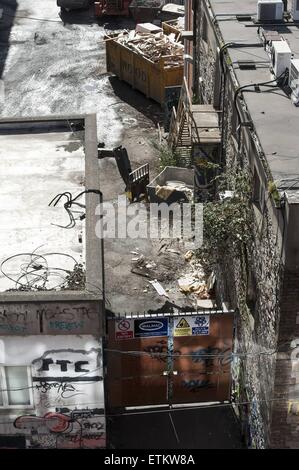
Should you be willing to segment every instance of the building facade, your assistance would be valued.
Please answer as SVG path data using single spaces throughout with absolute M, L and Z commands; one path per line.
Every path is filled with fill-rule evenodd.
M 23 120 L 0 120 L 1 173 L 3 180 L 0 199 L 2 224 L 0 232 L 1 245 L 0 310 L 0 448 L 102 448 L 106 446 L 106 437 L 103 368 L 103 350 L 104 312 L 102 243 L 95 235 L 96 218 L 95 211 L 100 199 L 95 115 Z M 77 204 L 69 202 L 81 193 Z
M 242 191 L 242 183 L 246 194 L 248 218 L 244 216 L 244 197 L 237 210 L 241 225 L 236 238 L 228 234 L 225 251 L 216 256 L 217 287 L 219 299 L 228 303 L 239 312 L 235 328 L 235 356 L 233 366 L 233 401 L 237 404 L 235 408 L 242 421 L 244 436 L 249 447 L 258 448 L 299 448 L 298 336 L 299 332 L 298 308 L 299 290 L 298 280 L 299 268 L 298 248 L 299 194 L 299 162 L 297 129 L 299 124 L 298 109 L 292 103 L 286 82 L 276 82 L 271 69 L 271 57 L 269 53 L 273 40 L 287 40 L 292 51 L 298 50 L 297 27 L 288 13 L 292 2 L 285 6 L 285 19 L 279 24 L 256 23 L 257 2 L 253 0 L 246 2 L 233 1 L 228 3 L 220 0 L 186 2 L 193 11 L 193 51 L 192 68 L 186 70 L 188 84 L 192 73 L 192 101 L 204 105 L 210 105 L 218 112 L 221 135 L 218 163 L 226 185 L 225 189 L 230 191 L 235 204 Z M 234 231 L 235 227 L 228 219 L 224 223 Z M 285 28 L 284 22 L 288 23 L 288 36 L 284 38 Z

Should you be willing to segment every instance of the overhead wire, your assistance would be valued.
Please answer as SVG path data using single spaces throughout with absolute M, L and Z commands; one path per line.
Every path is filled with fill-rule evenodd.
M 200 354 L 196 355 L 196 353 L 180 354 L 170 354 L 166 353 L 141 351 L 124 351 L 111 349 L 107 348 L 103 348 L 103 351 L 108 352 L 126 354 L 136 356 L 149 356 L 152 358 L 159 357 L 177 359 L 181 358 L 188 357 L 201 360 L 201 359 L 222 358 L 229 359 L 227 358 L 248 357 L 267 356 L 271 356 L 279 352 L 278 348 L 277 350 L 270 352 L 244 353 L 229 353 L 228 355 L 222 354 Z M 36 388 L 36 384 L 31 386 L 24 387 L 13 389 L 0 389 L 0 392 L 7 391 L 13 392 L 14 391 L 18 391 Z M 101 369 L 101 367 L 97 367 L 91 371 L 79 375 L 75 378 L 81 379 L 80 378 Z M 279 359 L 289 361 L 289 358 Z M 286 342 L 281 345 L 289 344 L 289 342 Z M 195 375 L 199 371 L 194 371 Z M 134 377 L 130 376 L 126 378 Z M 41 382 L 43 383 L 41 376 Z M 68 383 L 66 380 L 64 383 Z
M 259 400 L 253 399 L 253 400 L 225 402 L 215 403 L 204 405 L 198 403 L 193 406 L 181 406 L 167 405 L 167 403 L 159 405 L 161 408 L 152 409 L 148 410 L 149 409 L 140 408 L 136 411 L 126 410 L 124 412 L 108 413 L 101 415 L 106 418 L 113 418 L 125 416 L 134 416 L 138 415 L 140 416 L 150 414 L 148 415 L 154 414 L 169 413 L 185 411 L 191 411 L 205 409 L 219 408 L 236 406 L 255 405 L 261 403 L 289 403 L 290 401 L 294 404 L 299 404 L 299 400 L 291 400 L 288 398 L 272 398 L 267 400 Z M 0 424 L 13 424 L 13 421 L 0 421 Z M 53 420 L 53 416 L 52 418 L 42 418 L 45 420 Z M 49 409 L 54 407 L 43 407 Z M 161 409 L 164 405 L 166 409 Z
M 27 390 L 32 389 L 36 389 L 37 387 L 41 388 L 43 386 L 41 385 L 32 385 L 30 386 L 16 388 L 2 389 L 0 389 L 0 392 L 13 392 Z M 92 370 L 76 376 L 77 379 L 78 377 L 78 382 L 79 382 L 81 377 L 83 377 L 87 376 L 87 375 L 97 371 L 98 370 L 102 370 L 102 368 L 100 367 L 98 367 Z M 43 380 L 43 377 L 39 377 L 40 381 L 41 384 L 47 383 L 46 380 Z M 84 384 L 87 384 L 94 383 L 94 381 L 89 382 L 85 381 L 84 380 Z M 61 383 L 72 383 L 66 381 Z

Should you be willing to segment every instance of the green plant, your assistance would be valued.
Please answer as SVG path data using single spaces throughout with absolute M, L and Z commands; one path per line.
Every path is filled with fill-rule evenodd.
M 69 273 L 66 277 L 64 286 L 61 288 L 64 290 L 82 290 L 85 288 L 86 278 L 86 273 L 82 264 L 78 263 L 74 266 L 74 267 L 73 271 L 69 272 Z
M 204 170 L 218 170 L 220 167 L 220 165 L 207 160 L 208 159 L 202 158 L 198 159 L 197 159 L 196 163 L 197 167 L 198 167 Z
M 158 152 L 160 163 L 160 168 L 163 169 L 168 166 L 177 166 L 179 158 L 177 153 L 172 151 L 168 146 L 167 143 L 163 143 L 153 142 L 153 146 L 156 150 Z
M 268 191 L 269 193 L 272 197 L 277 208 L 278 206 L 279 208 L 281 201 L 280 195 L 278 190 L 277 185 L 274 181 L 270 181 L 268 184 Z
M 192 104 L 194 105 L 201 104 L 201 100 L 200 100 L 199 96 L 195 95 L 192 97 Z
M 221 201 L 210 202 L 205 205 L 204 210 L 204 238 L 213 249 L 222 250 L 227 250 L 227 244 L 234 245 L 242 243 L 247 243 L 251 237 L 252 219 L 252 211 L 250 205 L 250 182 L 247 174 L 241 173 L 217 176 L 216 179 L 218 186 L 218 191 L 230 189 L 233 193 L 232 197 Z

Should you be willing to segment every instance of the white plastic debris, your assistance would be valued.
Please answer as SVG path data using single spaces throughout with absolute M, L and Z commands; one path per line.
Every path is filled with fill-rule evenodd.
M 167 293 L 163 287 L 159 282 L 155 280 L 156 281 L 149 281 L 150 283 L 155 289 L 158 293 L 158 294 L 162 296 L 169 297 Z

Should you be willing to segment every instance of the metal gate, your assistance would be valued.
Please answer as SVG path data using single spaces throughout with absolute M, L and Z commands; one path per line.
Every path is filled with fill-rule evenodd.
M 128 316 L 108 320 L 108 342 L 106 352 L 107 375 L 106 382 L 107 405 L 110 409 L 128 407 L 182 404 L 204 402 L 221 402 L 230 400 L 231 376 L 231 364 L 233 340 L 233 330 L 234 316 L 233 312 L 210 311 L 201 313 L 195 312 L 182 315 L 164 314 L 137 316 Z

